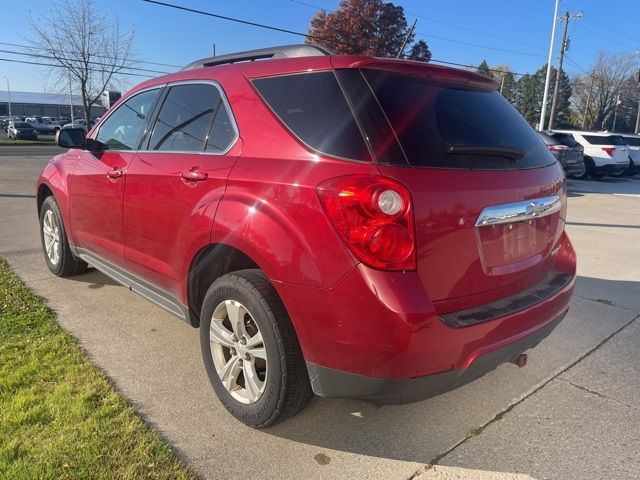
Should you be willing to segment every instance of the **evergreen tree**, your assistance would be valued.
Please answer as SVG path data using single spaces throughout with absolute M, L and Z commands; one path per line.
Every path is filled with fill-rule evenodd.
M 501 82 L 501 91 L 503 96 L 513 105 L 515 104 L 516 94 L 516 81 L 514 76 L 512 72 L 508 71 L 503 74 Z
M 428 46 L 427 43 L 422 40 L 418 40 L 411 48 L 409 54 L 407 57 L 410 61 L 411 60 L 426 62 L 430 62 L 432 55 Z
M 478 74 L 479 73 L 489 77 L 494 78 L 494 76 L 486 60 L 483 60 L 476 70 Z

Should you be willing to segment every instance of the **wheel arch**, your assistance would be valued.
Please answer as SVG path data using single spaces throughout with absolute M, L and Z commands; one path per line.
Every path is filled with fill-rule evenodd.
M 212 283 L 221 276 L 239 270 L 261 268 L 252 258 L 242 251 L 232 246 L 220 242 L 203 247 L 194 257 L 190 265 L 187 282 L 187 295 L 190 324 L 194 327 L 199 327 L 200 321 L 200 311 L 205 294 Z

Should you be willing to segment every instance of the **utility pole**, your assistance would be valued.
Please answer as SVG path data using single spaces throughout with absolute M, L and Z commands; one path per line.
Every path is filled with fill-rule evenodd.
M 541 115 L 538 130 L 543 130 L 546 113 L 546 104 L 547 102 L 549 89 L 551 72 L 551 66 L 553 58 L 553 53 L 555 37 L 556 26 L 558 15 L 558 11 L 560 0 L 555 0 L 555 4 L 552 28 L 550 43 L 548 60 L 544 91 L 541 111 Z
M 212 56 L 215 57 L 216 57 L 216 46 L 215 42 L 213 43 L 212 44 Z
M 636 123 L 634 132 L 637 134 L 640 134 L 640 68 L 638 71 L 638 77 L 637 77 L 639 93 L 638 103 L 638 107 Z M 637 51 L 636 54 L 640 56 L 640 51 Z
M 581 127 L 583 131 L 585 129 L 586 121 L 588 114 L 590 105 L 591 97 L 593 89 L 595 77 L 592 73 L 591 78 L 588 96 L 586 102 L 585 111 L 582 122 L 582 126 Z
M 563 39 L 561 45 L 559 60 L 553 97 L 548 127 L 549 131 L 553 128 L 553 124 L 555 117 L 556 110 L 560 87 L 563 62 L 565 53 L 568 49 L 569 45 L 568 32 L 569 21 L 575 20 L 574 21 L 584 16 L 582 11 L 571 16 L 567 10 L 561 19 L 564 23 Z
M 401 58 L 407 43 L 413 32 L 417 23 L 417 19 L 415 19 L 406 36 L 401 47 L 398 52 L 396 58 Z
M 74 111 L 73 107 L 72 86 L 72 79 L 70 74 L 69 76 L 69 89 L 70 97 L 69 95 L 70 109 L 70 115 L 72 129 L 74 126 Z

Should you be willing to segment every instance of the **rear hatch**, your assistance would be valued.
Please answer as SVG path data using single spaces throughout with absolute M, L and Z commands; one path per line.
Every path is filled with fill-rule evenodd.
M 558 242 L 564 229 L 566 197 L 562 170 L 537 134 L 499 93 L 478 82 L 457 82 L 449 78 L 438 78 L 373 69 L 361 69 L 361 73 L 385 114 L 400 147 L 390 155 L 386 152 L 376 154 L 381 173 L 398 180 L 410 189 L 415 211 L 418 274 L 440 314 L 455 311 L 490 302 L 521 291 L 542 280 L 553 269 Z M 383 147 L 395 142 L 385 141 Z

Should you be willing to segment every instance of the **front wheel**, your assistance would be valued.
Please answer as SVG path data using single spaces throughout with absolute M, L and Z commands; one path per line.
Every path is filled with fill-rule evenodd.
M 41 242 L 46 263 L 50 271 L 54 274 L 61 277 L 65 277 L 84 273 L 87 269 L 87 263 L 75 257 L 71 251 L 70 247 L 58 205 L 53 196 L 49 196 L 44 201 L 40 213 L 40 226 Z
M 206 293 L 201 312 L 200 336 L 203 359 L 208 376 L 213 388 L 224 407 L 236 418 L 247 425 L 256 428 L 263 428 L 283 420 L 295 414 L 305 406 L 312 394 L 305 363 L 291 321 L 277 293 L 262 271 L 253 269 L 239 271 L 219 277 Z

